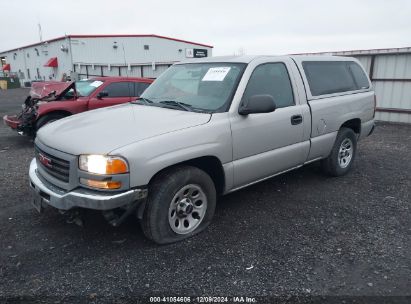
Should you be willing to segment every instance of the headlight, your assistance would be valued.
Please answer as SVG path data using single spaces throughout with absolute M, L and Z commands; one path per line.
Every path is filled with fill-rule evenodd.
M 100 174 L 120 174 L 128 172 L 128 166 L 126 160 L 120 157 L 116 156 L 94 155 L 80 155 L 79 160 L 79 168 L 84 171 L 91 173 Z

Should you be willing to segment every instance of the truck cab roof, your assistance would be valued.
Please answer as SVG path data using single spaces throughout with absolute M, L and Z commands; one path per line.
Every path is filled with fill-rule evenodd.
M 349 57 L 336 56 L 316 55 L 246 55 L 244 56 L 220 56 L 201 58 L 192 59 L 181 62 L 176 64 L 195 63 L 216 63 L 221 62 L 244 63 L 249 63 L 257 59 L 265 58 L 269 58 L 281 60 L 290 58 L 298 61 L 311 60 L 335 61 L 354 60 L 356 61 L 356 59 Z

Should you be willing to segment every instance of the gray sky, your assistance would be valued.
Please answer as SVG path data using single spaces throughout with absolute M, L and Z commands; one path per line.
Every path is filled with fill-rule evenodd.
M 239 53 L 241 48 L 246 54 L 278 54 L 323 51 L 398 47 L 411 46 L 411 0 L 310 0 L 271 1 L 267 0 L 208 0 L 204 1 L 192 0 L 154 0 L 144 1 L 122 0 L 113 1 L 103 0 L 25 0 L 0 0 L 0 51 L 38 42 L 39 38 L 37 25 L 40 21 L 43 31 L 43 40 L 53 38 L 67 34 L 157 34 L 214 45 L 213 55 L 228 55 Z

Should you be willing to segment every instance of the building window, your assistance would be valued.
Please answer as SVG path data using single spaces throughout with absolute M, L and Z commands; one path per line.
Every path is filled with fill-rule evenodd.
M 30 69 L 27 69 L 27 78 L 30 79 L 31 78 L 30 73 Z
M 30 54 L 28 52 L 27 54 L 27 58 L 30 58 Z
M 149 45 L 144 45 L 144 50 L 149 50 Z
M 40 79 L 41 79 L 40 71 L 39 68 L 36 69 L 37 73 L 37 78 Z

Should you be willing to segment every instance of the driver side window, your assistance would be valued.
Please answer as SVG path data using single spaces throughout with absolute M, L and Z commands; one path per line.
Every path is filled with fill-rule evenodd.
M 287 107 L 295 105 L 292 87 L 286 66 L 282 63 L 268 63 L 260 65 L 255 68 L 250 78 L 243 96 L 244 101 L 254 95 L 271 95 L 275 102 L 277 108 Z
M 110 84 L 105 88 L 102 90 L 108 92 L 108 97 L 130 97 L 134 95 L 134 83 L 130 82 L 115 82 Z

